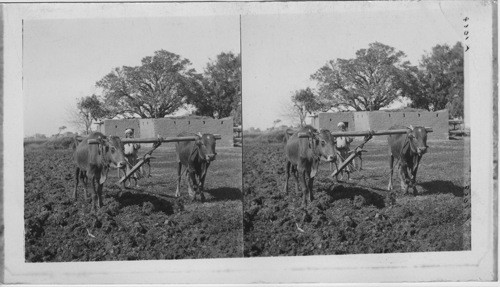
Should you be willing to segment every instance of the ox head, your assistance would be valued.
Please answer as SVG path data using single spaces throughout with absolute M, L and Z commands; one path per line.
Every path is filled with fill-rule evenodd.
M 194 143 L 193 150 L 192 148 L 191 153 L 190 160 L 194 161 L 196 157 L 197 157 L 203 160 L 207 160 L 206 159 L 207 150 L 202 137 L 201 134 L 197 134 Z
M 314 131 L 313 135 L 313 139 L 315 148 L 315 153 L 319 155 L 321 159 L 325 161 L 332 162 L 336 160 L 336 150 L 334 138 L 331 134 L 329 130 L 323 128 L 319 133 Z
M 413 153 L 417 153 L 420 157 L 421 156 L 426 153 L 428 147 L 427 144 L 427 132 L 425 128 L 426 127 L 414 127 L 410 125 L 408 128 L 408 130 L 407 134 L 410 141 L 410 147 Z
M 99 150 L 103 161 L 108 165 L 122 169 L 126 167 L 126 160 L 123 151 L 123 145 L 119 137 L 113 136 L 108 137 L 106 136 L 99 136 L 98 140 L 99 142 Z
M 207 162 L 211 162 L 211 161 L 215 160 L 217 154 L 216 151 L 216 140 L 213 134 L 203 134 L 201 137 L 206 150 L 205 158 Z

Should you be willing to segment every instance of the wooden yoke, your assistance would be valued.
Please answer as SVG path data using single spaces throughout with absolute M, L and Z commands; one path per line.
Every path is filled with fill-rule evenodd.
M 377 131 L 373 130 L 369 131 L 358 131 L 336 132 L 331 132 L 332 136 L 336 137 L 343 136 L 366 136 L 370 135 L 375 136 L 383 135 L 400 134 L 404 134 L 409 130 L 405 129 L 398 129 L 396 130 L 381 130 Z M 301 138 L 308 137 L 308 133 L 299 133 L 299 138 Z M 425 128 L 427 132 L 433 132 L 433 128 L 427 127 Z
M 121 142 L 125 144 L 132 143 L 154 143 L 158 142 L 159 139 L 161 139 L 161 143 L 170 142 L 195 141 L 197 137 L 193 136 L 187 136 L 185 137 L 181 137 L 151 138 L 123 138 L 122 137 Z M 88 144 L 98 144 L 97 140 L 92 139 L 88 139 Z M 220 140 L 222 135 L 218 134 L 214 134 L 214 136 L 216 140 Z

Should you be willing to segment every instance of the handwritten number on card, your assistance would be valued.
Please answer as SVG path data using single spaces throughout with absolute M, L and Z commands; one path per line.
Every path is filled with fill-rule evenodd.
M 469 49 L 470 48 L 468 44 L 469 35 L 469 31 L 468 29 L 469 25 L 468 20 L 469 22 L 469 17 L 466 17 L 462 20 L 465 22 L 464 29 L 464 36 L 466 36 L 465 39 L 465 44 L 466 48 L 465 52 L 467 52 Z

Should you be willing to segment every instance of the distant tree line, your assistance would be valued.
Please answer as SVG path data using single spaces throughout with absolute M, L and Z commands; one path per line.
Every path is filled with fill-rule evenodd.
M 405 61 L 405 53 L 382 43 L 377 42 L 369 44 L 368 49 L 361 49 L 356 52 L 355 58 L 330 60 L 310 77 L 317 82 L 317 89 L 306 88 L 293 92 L 291 98 L 293 113 L 303 126 L 306 116 L 320 111 L 339 110 L 371 111 L 378 110 L 391 104 L 398 100 L 409 99 L 410 103 L 408 107 L 433 111 L 448 108 L 452 117 L 463 117 L 464 109 L 463 105 L 464 97 L 463 48 L 459 41 L 452 47 L 445 44 L 434 46 L 431 51 L 422 56 L 418 66 L 413 66 L 409 61 Z
M 236 55 L 231 52 L 222 52 L 207 64 L 202 73 L 198 73 L 192 68 L 189 60 L 165 50 L 155 51 L 153 56 L 149 56 L 142 58 L 141 65 L 132 67 L 127 66 L 117 67 L 97 82 L 96 87 L 103 92 L 99 95 L 94 94 L 79 99 L 75 110 L 71 116 L 72 124 L 79 126 L 82 131 L 90 132 L 92 123 L 107 118 L 162 118 L 171 114 L 182 108 L 191 107 L 195 115 L 217 118 L 233 116 L 236 124 L 241 124 L 241 67 L 240 54 Z

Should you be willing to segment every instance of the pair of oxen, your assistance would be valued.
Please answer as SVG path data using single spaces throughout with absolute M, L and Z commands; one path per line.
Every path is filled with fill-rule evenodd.
M 295 178 L 297 194 L 299 191 L 299 181 L 303 192 L 303 205 L 307 206 L 307 199 L 313 202 L 313 184 L 314 178 L 318 170 L 320 161 L 333 162 L 338 161 L 335 139 L 332 135 L 329 130 L 324 129 L 317 131 L 313 126 L 305 126 L 290 136 L 291 130 L 286 131 L 286 138 L 285 153 L 287 158 L 286 169 L 286 176 L 284 192 L 288 194 L 288 183 L 291 172 Z M 417 192 L 415 184 L 418 167 L 422 156 L 427 151 L 427 130 L 423 127 L 413 127 L 393 126 L 389 130 L 402 129 L 407 129 L 406 134 L 394 134 L 388 136 L 389 151 L 390 157 L 389 163 L 390 171 L 388 190 L 392 190 L 392 180 L 394 164 L 394 160 L 398 160 L 398 166 L 401 183 L 401 187 L 405 194 L 408 193 L 408 189 L 412 186 L 414 194 Z M 299 137 L 299 133 L 306 133 L 309 137 Z
M 103 203 L 102 198 L 102 190 L 108 174 L 110 167 L 124 170 L 131 165 L 126 159 L 124 153 L 124 146 L 119 137 L 115 136 L 106 136 L 98 132 L 94 132 L 80 142 L 76 147 L 74 154 L 74 159 L 76 163 L 74 197 L 76 200 L 78 185 L 80 180 L 82 181 L 85 195 L 85 199 L 87 199 L 87 183 L 90 178 L 93 191 L 92 198 L 92 209 L 95 210 L 95 207 L 102 207 Z M 182 174 L 187 173 L 188 193 L 194 201 L 198 193 L 202 202 L 204 199 L 203 188 L 207 171 L 211 161 L 215 160 L 216 154 L 215 150 L 216 142 L 214 135 L 210 134 L 196 134 L 180 133 L 178 137 L 195 136 L 195 141 L 176 142 L 176 151 L 178 166 L 178 178 L 176 192 L 176 198 L 180 195 L 180 185 Z M 98 144 L 88 144 L 89 139 L 97 140 Z

